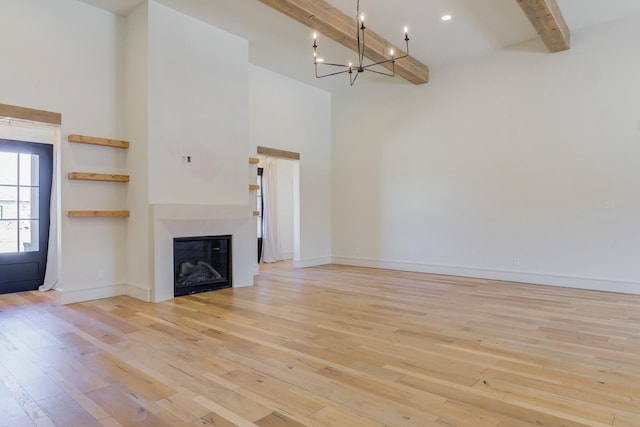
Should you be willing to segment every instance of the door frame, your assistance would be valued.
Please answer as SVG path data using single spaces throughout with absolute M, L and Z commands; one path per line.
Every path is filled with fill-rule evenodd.
M 35 290 L 43 284 L 46 270 L 51 222 L 51 202 L 54 160 L 53 145 L 49 144 L 14 140 L 0 138 L 0 149 L 5 152 L 11 152 L 23 154 L 35 154 L 39 156 L 38 168 L 39 208 L 38 216 L 39 226 L 39 242 L 38 251 L 28 252 L 17 252 L 0 254 L 0 270 L 7 281 L 0 281 L 0 294 Z M 26 279 L 11 279 L 11 277 L 18 277 L 22 274 L 28 274 L 30 268 L 33 275 Z

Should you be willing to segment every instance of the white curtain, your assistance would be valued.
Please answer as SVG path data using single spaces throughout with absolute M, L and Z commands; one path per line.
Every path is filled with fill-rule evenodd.
M 52 186 L 50 205 L 50 226 L 47 265 L 46 266 L 44 284 L 38 288 L 41 291 L 46 291 L 55 288 L 59 281 L 59 265 L 60 261 L 59 257 L 60 243 L 58 236 L 59 230 L 59 219 L 58 214 L 59 210 L 58 189 L 59 184 L 57 179 L 59 164 L 58 148 L 59 144 L 59 126 L 37 123 L 20 120 L 4 118 L 0 118 L 0 137 L 12 140 L 42 143 L 53 145 Z
M 277 159 L 271 158 L 266 158 L 260 163 L 263 163 L 262 191 L 264 208 L 263 211 L 263 224 L 264 230 L 261 263 L 271 263 L 283 260 L 278 224 L 277 211 Z

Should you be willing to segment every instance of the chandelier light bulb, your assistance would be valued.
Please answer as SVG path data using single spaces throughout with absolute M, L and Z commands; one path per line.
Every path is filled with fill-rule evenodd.
M 395 56 L 394 55 L 394 51 L 395 50 L 391 49 L 390 52 L 391 57 Z
M 360 21 L 363 22 L 364 22 L 365 18 L 365 16 L 366 15 L 362 14 L 360 16 Z
M 408 27 L 406 26 L 405 25 L 404 30 L 405 35 L 408 34 Z

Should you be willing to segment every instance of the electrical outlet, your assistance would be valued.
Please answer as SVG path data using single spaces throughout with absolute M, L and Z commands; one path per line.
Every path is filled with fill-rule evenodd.
M 519 266 L 520 264 L 520 258 L 514 258 L 514 265 Z
M 99 280 L 103 280 L 105 277 L 105 271 L 103 270 L 98 270 L 98 278 Z

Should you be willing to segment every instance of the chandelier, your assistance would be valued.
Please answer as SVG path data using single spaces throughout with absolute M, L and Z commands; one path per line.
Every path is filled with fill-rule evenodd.
M 317 32 L 313 34 L 314 41 L 313 46 L 313 59 L 316 78 L 321 78 L 348 73 L 350 84 L 352 87 L 360 74 L 366 71 L 370 71 L 374 73 L 392 77 L 395 77 L 395 61 L 409 56 L 409 45 L 408 28 L 404 27 L 404 39 L 406 46 L 406 53 L 399 57 L 395 57 L 394 49 L 390 49 L 388 58 L 381 61 L 365 64 L 365 52 L 366 44 L 365 33 L 366 27 L 364 23 L 364 15 L 360 13 L 359 0 L 357 0 L 356 14 L 355 18 L 356 24 L 356 33 L 358 58 L 357 63 L 349 62 L 345 64 L 330 63 L 318 56 Z M 319 66 L 333 67 L 332 69 L 340 68 L 340 70 L 323 74 L 319 72 Z M 372 68 L 391 63 L 391 72 L 378 70 Z

